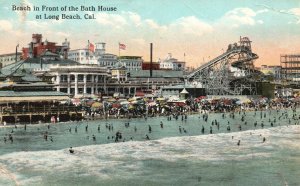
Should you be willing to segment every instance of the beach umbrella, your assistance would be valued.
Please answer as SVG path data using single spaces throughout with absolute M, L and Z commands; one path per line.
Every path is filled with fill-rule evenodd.
M 148 105 L 151 106 L 155 106 L 157 104 L 154 102 L 149 102 Z
M 234 102 L 238 105 L 241 105 L 242 103 L 243 102 L 239 100 L 239 101 Z
M 111 98 L 106 101 L 111 102 L 115 102 L 117 100 L 113 98 Z
M 129 98 L 128 100 L 129 102 L 134 101 L 136 100 L 133 98 Z
M 135 100 L 130 102 L 132 103 L 130 104 L 138 104 L 139 102 Z
M 133 105 L 129 105 L 129 108 L 127 109 L 134 109 L 136 107 Z
M 103 107 L 103 104 L 99 102 L 95 102 L 90 106 L 93 108 L 99 108 Z
M 184 102 L 177 102 L 176 104 L 177 106 L 181 106 L 182 107 L 186 105 Z
M 162 98 L 158 98 L 155 100 L 160 101 L 165 101 L 165 98 L 160 97 Z
M 125 101 L 120 102 L 121 105 L 127 105 L 131 102 Z
M 94 103 L 96 102 L 93 100 L 88 100 L 86 103 L 87 106 L 90 106 Z
M 71 100 L 72 103 L 77 106 L 78 105 L 82 104 L 81 103 L 80 99 L 76 98 L 75 98 Z
M 119 103 L 113 103 L 112 106 L 112 108 L 120 108 L 121 106 L 121 104 Z

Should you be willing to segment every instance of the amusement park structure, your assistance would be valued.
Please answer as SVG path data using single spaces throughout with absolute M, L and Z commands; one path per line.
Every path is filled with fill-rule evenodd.
M 208 95 L 257 95 L 257 83 L 256 83 L 259 72 L 254 69 L 254 60 L 258 59 L 258 54 L 252 53 L 251 42 L 248 37 L 240 37 L 239 43 L 229 44 L 226 52 L 204 64 L 199 67 L 194 71 L 186 76 L 187 81 L 194 84 L 201 84 L 205 88 Z

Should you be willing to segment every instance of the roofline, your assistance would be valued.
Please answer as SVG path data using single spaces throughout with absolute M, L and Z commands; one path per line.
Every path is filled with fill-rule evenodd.
M 12 55 L 15 55 L 15 53 L 9 53 L 5 54 L 0 54 L 0 57 Z M 17 52 L 17 54 L 22 54 L 22 52 Z

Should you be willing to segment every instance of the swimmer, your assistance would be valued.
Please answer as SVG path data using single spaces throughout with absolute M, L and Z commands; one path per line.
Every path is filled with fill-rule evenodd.
M 240 139 L 237 144 L 239 147 L 240 145 Z
M 267 138 L 263 137 L 263 143 L 267 140 L 265 139 Z
M 161 120 L 160 125 L 162 129 L 163 127 L 163 122 Z
M 69 151 L 72 155 L 74 153 L 74 149 L 73 151 L 72 147 L 70 147 Z
M 95 140 L 96 142 L 96 138 L 94 134 L 92 137 L 94 142 Z
M 149 125 L 148 129 L 150 134 L 152 131 L 152 129 L 150 125 Z
M 149 137 L 146 133 L 146 139 L 149 140 L 151 139 Z
M 98 125 L 98 132 L 100 132 L 100 125 Z

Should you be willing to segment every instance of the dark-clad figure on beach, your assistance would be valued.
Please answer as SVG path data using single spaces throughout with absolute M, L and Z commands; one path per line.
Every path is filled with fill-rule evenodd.
M 146 139 L 149 140 L 151 139 L 149 137 L 146 133 Z
M 69 151 L 72 155 L 74 153 L 74 149 L 73 151 L 72 147 L 70 147 Z

